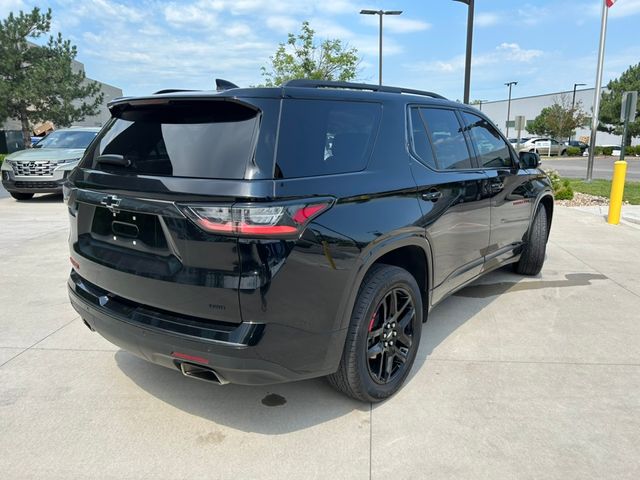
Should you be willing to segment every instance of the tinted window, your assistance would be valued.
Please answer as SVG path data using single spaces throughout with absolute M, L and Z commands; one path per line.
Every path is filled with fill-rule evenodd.
M 432 149 L 424 123 L 417 107 L 413 107 L 410 111 L 411 117 L 411 136 L 413 151 L 425 164 L 435 169 L 436 167 Z
M 465 169 L 472 168 L 469 152 L 467 147 L 462 128 L 453 110 L 426 108 L 420 108 L 421 114 L 426 126 L 436 158 L 436 163 L 439 169 Z
M 104 131 L 87 157 L 93 167 L 125 174 L 141 174 L 167 176 L 238 179 L 244 177 L 247 163 L 253 155 L 255 135 L 257 131 L 258 113 L 249 107 L 230 102 L 177 102 L 173 104 L 153 105 L 125 109 Z M 108 154 L 122 155 L 131 165 L 127 167 L 98 163 L 99 156 Z
M 85 149 L 96 136 L 98 132 L 84 131 L 56 131 L 49 134 L 38 142 L 34 148 L 60 148 L 81 149 Z
M 285 100 L 283 104 L 278 145 L 276 177 L 290 178 L 334 174 L 364 170 L 369 157 L 379 122 L 381 106 L 375 103 L 303 100 Z
M 468 129 L 470 136 L 478 155 L 481 167 L 510 167 L 512 164 L 511 155 L 508 146 L 494 127 L 486 120 L 473 114 L 463 112 L 463 116 L 468 125 Z

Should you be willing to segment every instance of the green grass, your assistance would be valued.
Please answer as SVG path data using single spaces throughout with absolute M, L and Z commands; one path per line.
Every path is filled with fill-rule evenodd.
M 4 159 L 6 156 L 6 154 L 0 154 L 0 164 L 1 166 Z
M 574 179 L 568 179 L 570 184 L 574 191 L 609 198 L 611 187 L 611 181 L 607 180 L 593 180 L 592 182 L 588 183 L 582 180 Z M 634 205 L 640 205 L 640 182 L 626 182 L 624 192 L 623 199 Z

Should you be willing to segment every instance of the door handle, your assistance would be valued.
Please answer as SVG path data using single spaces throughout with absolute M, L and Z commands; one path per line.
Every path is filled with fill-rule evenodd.
M 421 194 L 422 200 L 436 202 L 440 197 L 441 199 L 442 194 L 439 190 L 435 189 L 432 189 L 427 192 Z
M 502 191 L 504 187 L 504 183 L 502 182 L 498 182 L 496 183 L 491 183 L 490 188 L 492 192 L 498 192 Z

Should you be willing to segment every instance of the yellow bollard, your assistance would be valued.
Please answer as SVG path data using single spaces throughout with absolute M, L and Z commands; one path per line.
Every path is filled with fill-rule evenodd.
M 627 162 L 623 160 L 614 162 L 614 167 L 608 216 L 608 223 L 616 225 L 620 223 L 621 212 L 623 197 L 626 172 L 627 166 Z

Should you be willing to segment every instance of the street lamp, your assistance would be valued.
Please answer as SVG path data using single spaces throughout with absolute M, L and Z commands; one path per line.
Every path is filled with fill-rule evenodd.
M 379 15 L 379 85 L 382 85 L 382 41 L 383 19 L 383 15 L 399 15 L 404 12 L 397 10 L 368 10 L 364 9 L 360 11 L 360 14 L 367 15 Z
M 507 83 L 503 85 L 508 86 L 509 90 L 508 103 L 508 108 L 506 126 L 506 137 L 509 138 L 509 128 L 510 114 L 511 96 L 512 86 L 516 85 L 519 83 L 516 81 L 512 81 Z
M 482 104 L 487 102 L 489 100 L 484 100 L 480 99 L 479 101 L 478 99 L 479 109 L 481 112 L 482 110 Z
M 573 87 L 572 105 L 571 112 L 572 110 L 572 115 L 574 114 L 575 102 L 576 92 L 576 88 L 579 86 L 585 86 L 588 84 L 582 83 L 575 83 Z M 569 141 L 570 141 L 572 136 L 570 134 Z
M 472 51 L 473 26 L 474 16 L 474 0 L 453 0 L 468 5 L 467 36 L 466 49 L 465 72 L 464 97 L 464 103 L 469 105 L 470 89 L 471 61 Z

